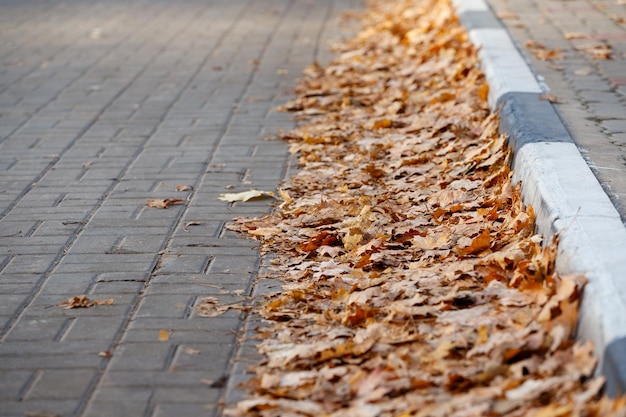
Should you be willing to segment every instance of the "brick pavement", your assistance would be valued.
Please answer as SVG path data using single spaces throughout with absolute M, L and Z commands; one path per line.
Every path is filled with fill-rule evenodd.
M 626 222 L 626 3 L 622 0 L 488 0 L 494 11 L 498 14 L 523 53 L 529 60 L 536 71 L 545 81 L 550 93 L 558 97 L 559 103 L 554 106 L 595 174 L 620 213 L 622 220 Z M 537 58 L 526 46 L 527 41 L 539 42 L 549 49 L 558 49 L 563 55 L 563 59 L 546 61 Z M 609 60 L 594 59 L 587 51 L 589 46 L 609 46 L 612 52 Z
M 290 116 L 270 111 L 289 98 L 294 76 L 316 59 L 325 60 L 328 41 L 339 32 L 337 16 L 341 10 L 358 7 L 358 0 L 176 0 L 68 0 L 62 1 L 0 0 L 0 297 L 0 415 L 7 417 L 31 415 L 52 416 L 220 416 L 222 403 L 237 398 L 236 384 L 243 376 L 251 342 L 241 338 L 246 315 L 234 309 L 217 318 L 199 317 L 195 308 L 205 296 L 213 296 L 224 302 L 248 302 L 252 293 L 261 293 L 271 282 L 253 289 L 260 262 L 253 243 L 225 231 L 225 224 L 236 215 L 261 215 L 269 209 L 267 201 L 231 205 L 217 200 L 219 193 L 244 191 L 250 188 L 274 189 L 287 170 L 288 155 L 284 143 L 263 139 L 292 124 Z M 80 293 L 97 300 L 114 298 L 114 304 L 81 309 L 64 309 L 57 304 Z M 146 207 L 146 199 L 181 198 L 186 202 L 165 210 Z M 187 191 L 176 192 L 177 183 L 192 187 Z

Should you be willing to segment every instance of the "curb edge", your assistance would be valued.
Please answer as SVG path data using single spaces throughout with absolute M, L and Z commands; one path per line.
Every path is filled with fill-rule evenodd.
M 499 108 L 501 117 L 500 130 L 508 135 L 513 151 L 514 182 L 522 181 L 522 196 L 525 203 L 534 206 L 537 216 L 537 229 L 546 237 L 559 236 L 558 253 L 556 268 L 560 274 L 583 273 L 588 279 L 580 313 L 577 336 L 593 342 L 599 362 L 596 372 L 604 375 L 607 381 L 606 392 L 610 395 L 619 395 L 626 391 L 626 351 L 626 282 L 620 282 L 620 277 L 626 277 L 626 228 L 618 213 L 583 158 L 553 106 L 539 97 L 545 87 L 538 82 L 535 74 L 485 0 L 451 0 L 460 21 L 469 32 L 470 38 L 479 49 L 481 65 L 490 86 L 489 102 L 493 111 Z

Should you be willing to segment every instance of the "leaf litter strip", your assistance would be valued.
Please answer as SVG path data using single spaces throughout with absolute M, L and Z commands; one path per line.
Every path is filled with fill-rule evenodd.
M 359 35 L 337 47 L 338 57 L 326 67 L 310 66 L 296 91 L 297 98 L 284 106 L 302 121 L 295 130 L 283 134 L 303 167 L 279 193 L 283 201 L 274 213 L 261 219 L 235 219 L 232 228 L 260 240 L 264 254 L 272 253 L 273 276 L 284 282 L 283 292 L 268 296 L 259 312 L 270 324 L 260 330 L 260 350 L 266 357 L 248 386 L 251 396 L 226 412 L 232 415 L 261 416 L 626 416 L 626 400 L 602 397 L 603 379 L 591 377 L 596 364 L 590 343 L 572 340 L 585 279 L 580 276 L 558 276 L 554 271 L 555 245 L 544 245 L 534 231 L 534 210 L 522 204 L 518 185 L 512 185 L 505 137 L 497 133 L 497 116 L 490 114 L 486 100 L 488 89 L 474 49 L 447 0 L 375 0 L 362 17 L 363 28 Z

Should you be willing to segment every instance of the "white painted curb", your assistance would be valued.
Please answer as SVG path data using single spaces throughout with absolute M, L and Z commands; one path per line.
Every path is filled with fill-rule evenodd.
M 526 61 L 522 58 L 505 30 L 487 28 L 489 29 L 475 29 L 470 31 L 470 39 L 479 49 L 479 57 L 481 61 L 483 70 L 489 83 L 489 104 L 494 112 L 499 101 L 505 94 L 513 92 L 542 93 L 542 91 L 533 74 L 529 69 Z

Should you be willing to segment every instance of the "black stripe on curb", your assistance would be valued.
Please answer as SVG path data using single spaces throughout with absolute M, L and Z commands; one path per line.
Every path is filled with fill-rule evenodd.
M 605 350 L 604 356 L 604 360 L 601 372 L 607 379 L 606 388 L 606 393 L 610 396 L 616 396 L 623 395 L 625 392 L 624 376 L 626 375 L 626 363 L 624 353 L 626 350 L 626 338 L 622 338 L 609 343 Z
M 503 95 L 498 101 L 500 121 L 500 130 L 508 135 L 510 145 L 514 152 L 518 152 L 521 147 L 528 143 L 547 142 L 574 142 L 566 129 L 551 103 L 540 98 L 540 94 L 534 93 L 527 93 L 511 92 Z

